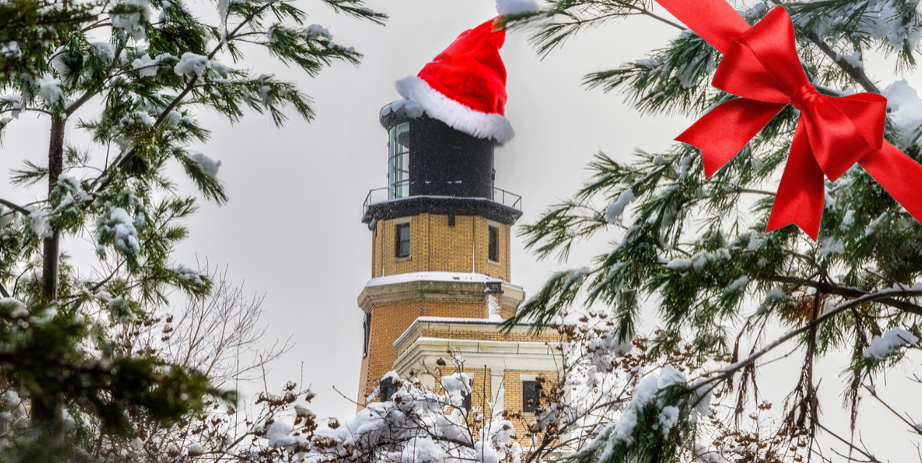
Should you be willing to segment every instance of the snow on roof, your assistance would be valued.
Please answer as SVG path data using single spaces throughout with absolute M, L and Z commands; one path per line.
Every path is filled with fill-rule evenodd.
M 503 283 L 502 279 L 491 277 L 483 274 L 452 272 L 414 272 L 373 278 L 367 282 L 366 287 L 370 287 L 400 283 L 419 281 L 453 282 L 470 283 Z
M 404 99 L 393 102 L 383 107 L 380 112 L 380 117 L 382 118 L 394 113 L 402 113 L 407 117 L 413 119 L 421 117 L 424 113 L 423 109 L 419 104 L 409 100 Z

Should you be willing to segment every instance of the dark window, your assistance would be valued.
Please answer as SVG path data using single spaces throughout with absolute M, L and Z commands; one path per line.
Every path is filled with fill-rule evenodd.
M 395 256 L 399 258 L 404 257 L 408 257 L 410 254 L 410 223 L 405 223 L 395 225 Z
M 379 386 L 379 400 L 383 402 L 384 401 L 390 400 L 396 391 L 396 386 L 392 377 L 388 376 L 380 381 Z
M 364 337 L 363 358 L 367 356 L 368 352 L 370 335 L 371 323 L 371 313 L 365 313 L 363 325 Z
M 450 227 L 454 227 L 456 222 L 455 215 L 449 215 L 448 218 L 448 226 Z
M 489 236 L 488 243 L 488 257 L 490 261 L 499 262 L 499 231 L 497 227 L 489 226 L 488 229 Z
M 470 411 L 472 406 L 472 395 L 468 392 L 462 391 L 462 406 L 466 411 Z
M 523 412 L 530 413 L 534 413 L 536 409 L 539 405 L 540 399 L 539 387 L 537 381 L 523 381 Z

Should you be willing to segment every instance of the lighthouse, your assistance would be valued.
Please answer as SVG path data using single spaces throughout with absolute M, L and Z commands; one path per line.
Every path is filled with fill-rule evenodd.
M 494 158 L 497 149 L 515 135 L 504 113 L 506 98 L 506 71 L 499 53 L 505 37 L 502 16 L 465 32 L 415 76 L 397 82 L 397 88 L 403 98 L 382 108 L 379 119 L 387 135 L 386 157 L 382 155 L 381 169 L 386 165 L 388 184 L 370 191 L 364 203 L 362 221 L 371 231 L 371 277 L 357 300 L 364 315 L 363 345 L 358 404 L 391 399 L 394 389 L 389 372 L 418 378 L 422 386 L 438 392 L 441 383 L 436 373 L 440 359 L 453 355 L 464 359 L 463 370 L 471 380 L 472 392 L 466 406 L 484 407 L 502 397 L 504 410 L 521 413 L 526 419 L 540 405 L 539 382 L 556 380 L 560 363 L 557 331 L 533 331 L 529 325 L 519 325 L 504 333 L 499 326 L 516 311 L 526 295 L 521 287 L 513 282 L 511 260 L 511 229 L 522 214 L 523 198 L 497 185 Z

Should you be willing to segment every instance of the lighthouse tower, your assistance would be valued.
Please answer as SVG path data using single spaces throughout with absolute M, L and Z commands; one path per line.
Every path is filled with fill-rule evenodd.
M 499 54 L 505 31 L 493 20 L 465 33 L 416 76 L 398 82 L 398 89 L 405 98 L 381 109 L 380 121 L 387 133 L 387 186 L 370 191 L 364 205 L 363 221 L 370 229 L 372 240 L 371 278 L 357 300 L 364 313 L 364 345 L 358 401 L 360 407 L 370 400 L 388 400 L 393 391 L 390 380 L 381 378 L 392 370 L 404 378 L 414 372 L 424 386 L 438 391 L 440 381 L 431 373 L 449 350 L 464 357 L 464 372 L 471 378 L 473 407 L 497 399 L 500 388 L 504 389 L 504 409 L 531 414 L 538 405 L 539 376 L 554 381 L 560 362 L 555 346 L 557 333 L 530 333 L 529 326 L 517 326 L 505 334 L 498 329 L 503 320 L 513 315 L 524 298 L 523 289 L 511 281 L 511 228 L 521 216 L 522 198 L 495 185 L 494 148 L 512 138 L 512 128 L 503 115 L 505 100 L 505 69 Z

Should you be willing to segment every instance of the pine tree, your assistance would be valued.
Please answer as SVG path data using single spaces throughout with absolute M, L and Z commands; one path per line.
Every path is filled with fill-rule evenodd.
M 207 141 L 210 132 L 194 118 L 204 110 L 212 110 L 237 123 L 247 110 L 268 114 L 279 127 L 291 111 L 307 121 L 314 116 L 308 99 L 294 84 L 247 70 L 246 57 L 261 52 L 313 76 L 335 61 L 358 62 L 360 53 L 336 43 L 325 27 L 304 24 L 308 15 L 288 0 L 218 0 L 216 20 L 209 24 L 196 17 L 181 0 L 152 0 L 43 2 L 14 0 L 0 6 L 0 67 L 3 71 L 0 127 L 9 131 L 19 114 L 30 113 L 51 119 L 47 164 L 29 161 L 11 177 L 13 186 L 40 192 L 40 201 L 23 205 L 0 197 L 0 388 L 19 392 L 30 408 L 33 423 L 51 437 L 18 446 L 0 421 L 0 459 L 38 461 L 40 454 L 64 457 L 57 434 L 84 420 L 102 423 L 110 432 L 128 432 L 126 413 L 144 412 L 153 420 L 171 422 L 201 408 L 206 399 L 233 400 L 233 394 L 213 387 L 203 373 L 166 363 L 142 352 L 123 352 L 112 333 L 122 324 L 146 319 L 153 304 L 166 304 L 171 291 L 202 298 L 212 290 L 210 278 L 173 261 L 172 250 L 190 232 L 178 222 L 196 211 L 197 198 L 180 193 L 165 171 L 171 163 L 179 163 L 205 199 L 221 203 L 227 200 L 222 184 L 215 177 L 220 164 L 201 153 L 190 152 L 191 143 Z M 338 13 L 381 24 L 387 17 L 366 8 L 361 0 L 322 0 Z M 69 258 L 66 246 L 86 246 L 88 242 L 95 250 L 99 263 L 87 267 Z M 79 130 L 92 136 L 93 146 L 79 147 L 69 142 L 65 130 Z
M 602 153 L 590 164 L 591 178 L 572 198 L 550 208 L 535 222 L 520 229 L 527 245 L 539 258 L 567 259 L 571 248 L 583 240 L 616 238 L 613 244 L 588 267 L 555 273 L 508 323 L 531 320 L 545 326 L 574 304 L 609 306 L 613 333 L 626 342 L 636 336 L 641 315 L 653 316 L 660 329 L 651 335 L 647 357 L 666 363 L 680 343 L 688 342 L 701 359 L 727 359 L 725 367 L 690 383 L 665 387 L 633 412 L 632 423 L 617 421 L 575 459 L 581 461 L 623 462 L 724 461 L 714 429 L 690 419 L 701 392 L 738 393 L 737 419 L 754 408 L 745 399 L 757 391 L 756 366 L 797 346 L 803 366 L 790 374 L 800 377 L 781 411 L 775 410 L 771 433 L 794 446 L 806 439 L 805 448 L 776 460 L 754 453 L 748 461 L 800 461 L 821 448 L 815 439 L 822 432 L 828 445 L 862 460 L 877 461 L 872 450 L 858 445 L 855 427 L 860 391 L 884 401 L 872 385 L 902 360 L 908 348 L 919 349 L 922 284 L 922 227 L 858 166 L 826 188 L 827 195 L 818 243 L 793 226 L 770 233 L 764 232 L 798 117 L 797 111 L 789 105 L 740 153 L 708 181 L 704 179 L 699 151 L 680 143 L 661 153 L 634 152 L 627 163 Z M 894 82 L 887 68 L 875 79 L 864 65 L 868 56 L 904 72 L 913 72 L 919 55 L 922 20 L 918 0 L 834 0 L 791 2 L 769 0 L 737 4 L 743 17 L 752 25 L 778 4 L 786 8 L 794 21 L 803 68 L 821 93 L 837 96 L 858 92 L 879 93 L 889 97 L 886 139 L 920 162 L 922 118 L 918 114 L 922 101 L 905 81 Z M 711 108 L 734 97 L 709 86 L 721 54 L 647 0 L 564 0 L 551 2 L 547 11 L 518 19 L 516 26 L 533 28 L 533 42 L 540 54 L 552 53 L 578 32 L 620 20 L 661 22 L 676 28 L 675 39 L 646 57 L 584 77 L 586 87 L 621 92 L 639 113 L 699 117 Z M 839 402 L 820 403 L 814 360 L 834 352 L 846 352 L 843 394 L 852 416 L 852 427 L 825 423 L 819 409 L 839 408 Z M 895 432 L 922 435 L 922 427 L 905 418 L 897 405 L 891 425 Z M 656 415 L 672 406 L 679 408 L 679 424 L 663 433 Z M 843 381 L 828 377 L 825 389 Z M 786 333 L 772 341 L 770 332 Z

